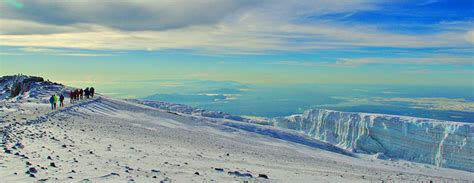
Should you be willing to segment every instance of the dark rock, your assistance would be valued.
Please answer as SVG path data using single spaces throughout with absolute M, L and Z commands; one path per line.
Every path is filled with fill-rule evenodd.
M 200 175 L 200 173 L 199 172 L 195 172 L 194 175 Z
M 151 168 L 151 172 L 160 173 L 161 171 L 160 170 L 152 169 Z
M 15 147 L 22 148 L 24 148 L 24 145 L 18 142 L 18 143 L 15 144 Z
M 52 157 L 51 156 L 47 156 L 47 159 L 52 160 Z
M 171 183 L 172 182 L 170 178 L 166 177 L 166 178 L 160 181 L 160 183 Z
M 213 168 L 217 171 L 223 172 L 225 170 L 222 168 Z
M 27 172 L 31 174 L 37 173 L 38 172 L 36 168 L 32 167 L 30 167 Z
M 33 174 L 29 174 L 30 177 L 34 178 L 37 177 Z
M 57 167 L 54 162 L 51 162 L 50 165 L 52 167 Z
M 259 174 L 258 177 L 261 178 L 268 179 L 268 176 L 265 174 Z
M 31 163 L 27 161 L 26 164 L 28 166 L 33 165 Z
M 238 171 L 229 171 L 228 174 L 240 177 L 244 177 L 253 178 L 252 174 L 248 173 L 242 173 Z

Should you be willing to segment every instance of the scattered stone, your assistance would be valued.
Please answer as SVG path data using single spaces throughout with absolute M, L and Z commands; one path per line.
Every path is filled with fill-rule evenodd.
M 151 168 L 151 172 L 160 173 L 162 172 L 160 170 L 152 169 Z
M 258 177 L 261 178 L 268 179 L 268 176 L 265 174 L 259 174 Z
M 47 156 L 47 159 L 52 160 L 51 156 Z
M 166 177 L 166 178 L 160 181 L 160 183 L 171 183 L 172 182 L 170 178 Z
M 117 173 L 113 172 L 111 173 L 110 173 L 106 175 L 102 176 L 102 178 L 104 178 L 112 176 L 121 176 Z
M 26 164 L 28 166 L 33 165 L 31 163 L 27 161 Z
M 28 173 L 33 174 L 38 172 L 36 168 L 32 167 L 30 167 L 27 172 Z
M 222 168 L 213 168 L 217 171 L 223 172 L 225 170 Z
M 228 174 L 231 175 L 232 175 L 240 177 L 244 177 L 253 178 L 252 174 L 248 173 L 242 173 L 238 171 L 229 171 Z
M 200 175 L 200 173 L 199 172 L 195 172 L 194 175 Z
M 50 165 L 52 167 L 56 167 L 55 163 L 53 162 L 51 162 Z
M 79 182 L 81 183 L 85 183 L 92 182 L 88 179 L 84 179 Z

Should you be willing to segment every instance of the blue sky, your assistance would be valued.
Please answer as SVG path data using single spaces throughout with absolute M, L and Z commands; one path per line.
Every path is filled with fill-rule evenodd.
M 0 5 L 0 75 L 20 73 L 38 75 L 73 85 L 84 83 L 113 83 L 121 80 L 174 79 L 230 80 L 246 83 L 269 83 L 273 84 L 296 83 L 401 84 L 418 85 L 474 85 L 474 1 L 404 1 L 373 1 L 369 0 L 339 1 L 291 1 L 250 0 L 232 1 L 228 0 L 154 1 L 149 0 L 127 1 L 49 1 L 3 0 Z

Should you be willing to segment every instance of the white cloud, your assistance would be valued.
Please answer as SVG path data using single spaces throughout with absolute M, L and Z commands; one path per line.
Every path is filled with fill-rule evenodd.
M 341 58 L 335 63 L 345 65 L 356 65 L 377 64 L 436 64 L 445 64 L 466 65 L 470 65 L 474 64 L 474 61 L 472 57 L 450 56 L 437 56 L 439 57 L 417 58 L 400 57 L 398 58 Z
M 412 35 L 385 32 L 375 26 L 346 24 L 326 20 L 322 21 L 313 19 L 308 23 L 298 23 L 299 19 L 316 15 L 322 15 L 330 13 L 350 13 L 365 10 L 378 9 L 371 0 L 341 1 L 271 1 L 267 0 L 249 1 L 212 0 L 208 1 L 175 1 L 167 0 L 158 2 L 145 0 L 139 1 L 94 2 L 84 1 L 37 1 L 25 3 L 25 7 L 32 9 L 15 10 L 2 3 L 0 9 L 4 12 L 0 16 L 0 45 L 5 46 L 66 48 L 120 50 L 136 50 L 189 49 L 203 53 L 232 54 L 255 54 L 271 51 L 303 51 L 323 49 L 348 49 L 364 47 L 425 48 L 439 47 L 462 48 L 473 46 L 473 31 L 465 33 L 464 29 L 451 29 L 434 34 Z M 450 27 L 461 27 L 466 24 L 445 24 Z M 341 62 L 353 63 L 365 61 L 350 61 L 342 60 Z
M 281 65 L 298 66 L 332 66 L 334 65 L 331 63 L 325 62 L 307 61 L 279 61 L 275 62 L 271 62 L 267 64 L 277 65 Z
M 465 39 L 469 42 L 473 44 L 474 44 L 474 30 L 470 30 L 472 31 L 468 31 L 465 36 Z
M 1 52 L 3 53 L 7 53 L 11 52 L 13 53 L 17 53 L 22 55 L 33 54 L 47 55 L 66 56 L 89 57 L 96 57 L 111 56 L 115 56 L 111 54 L 97 53 L 92 53 L 81 51 L 67 50 L 57 49 L 38 47 L 23 47 L 18 49 L 18 51 L 13 51 L 11 50 L 8 52 Z

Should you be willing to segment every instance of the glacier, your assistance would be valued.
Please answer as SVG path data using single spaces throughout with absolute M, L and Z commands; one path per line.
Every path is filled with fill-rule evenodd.
M 356 152 L 381 155 L 388 157 L 402 159 L 417 162 L 432 164 L 441 167 L 453 168 L 474 172 L 474 124 L 470 123 L 454 122 L 430 119 L 393 115 L 347 112 L 318 109 L 310 109 L 301 114 L 298 114 L 285 117 L 278 117 L 271 119 L 271 124 L 275 126 L 299 131 L 313 138 L 331 143 L 349 150 Z

